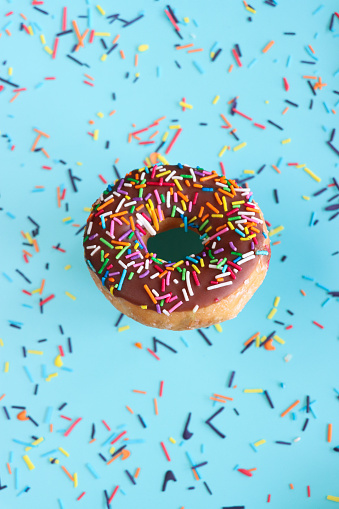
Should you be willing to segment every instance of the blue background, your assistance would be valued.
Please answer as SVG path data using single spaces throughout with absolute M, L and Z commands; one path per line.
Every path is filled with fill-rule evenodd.
M 258 0 L 251 4 L 257 13 L 248 12 L 242 2 L 178 2 L 173 5 L 184 40 L 180 41 L 164 12 L 165 1 L 99 2 L 107 15 L 100 14 L 93 1 L 48 2 L 38 5 L 47 15 L 25 2 L 1 2 L 0 77 L 26 88 L 12 103 L 13 86 L 6 84 L 0 93 L 1 245 L 0 380 L 1 406 L 5 406 L 11 418 L 1 409 L 0 478 L 7 488 L 0 491 L 1 508 L 105 508 L 104 489 L 110 494 L 119 486 L 111 507 L 194 509 L 243 505 L 248 509 L 262 508 L 271 494 L 271 508 L 331 507 L 326 495 L 339 496 L 337 479 L 339 455 L 332 449 L 339 444 L 338 397 L 338 298 L 329 298 L 328 291 L 338 291 L 338 216 L 332 222 L 327 200 L 337 194 L 331 177 L 338 177 L 338 156 L 326 143 L 337 122 L 338 50 L 339 20 L 336 16 L 331 32 L 328 27 L 338 2 L 328 0 L 320 10 L 318 1 L 280 3 L 275 7 Z M 243 170 L 253 170 L 255 177 L 248 182 L 272 227 L 285 226 L 282 232 L 272 236 L 272 257 L 269 272 L 262 286 L 236 319 L 205 330 L 212 347 L 195 330 L 184 333 L 153 330 L 124 317 L 118 327 L 130 326 L 121 333 L 115 325 L 119 314 L 94 287 L 83 259 L 82 234 L 75 233 L 85 223 L 89 208 L 105 187 L 98 175 L 110 182 L 115 181 L 114 160 L 121 175 L 141 165 L 169 130 L 162 156 L 175 132 L 168 126 L 179 123 L 183 130 L 166 160 L 220 171 L 219 160 L 224 163 L 228 178 L 250 177 Z M 67 30 L 76 19 L 81 33 L 87 28 L 112 34 L 104 38 L 109 49 L 115 36 L 120 34 L 117 48 L 102 62 L 103 47 L 99 35 L 72 54 L 76 33 L 61 36 L 55 60 L 44 49 L 39 36 L 43 34 L 50 49 L 61 27 L 62 7 L 68 6 Z M 105 466 L 99 452 L 109 459 L 108 437 L 125 429 L 130 440 L 130 457 Z M 127 142 L 130 131 L 144 128 L 163 115 L 155 145 L 146 146 Z M 274 341 L 275 352 L 253 346 L 241 355 L 244 342 L 257 331 L 266 336 L 274 330 L 285 342 L 284 346 Z M 215 392 L 232 398 L 212 423 L 227 436 L 222 440 L 205 422 L 221 405 L 209 399 Z M 33 232 L 28 215 L 39 224 L 39 253 L 26 244 L 20 232 Z M 34 435 L 45 440 L 27 453 L 36 468 L 30 472 L 22 459 L 26 447 L 13 440 L 31 444 Z M 238 95 L 238 109 L 266 127 L 264 131 L 240 115 L 231 116 L 228 101 Z M 148 351 L 154 335 L 177 350 L 176 355 L 160 345 L 158 362 Z M 303 75 L 320 76 L 327 85 L 313 95 Z M 30 151 L 36 136 L 35 127 L 51 135 L 38 143 L 51 155 Z M 105 16 L 117 13 L 128 21 L 144 13 L 140 20 L 125 28 L 120 20 L 110 24 Z M 25 295 L 40 287 L 42 279 L 47 280 L 41 297 L 56 296 L 39 310 L 39 294 Z M 11 406 L 23 406 L 39 425 L 16 419 L 18 411 Z M 67 438 L 63 435 L 70 423 L 59 415 L 83 419 Z M 304 164 L 323 180 L 319 183 L 288 162 Z M 244 389 L 267 389 L 276 408 L 271 409 L 263 394 L 244 393 Z M 187 452 L 195 463 L 209 462 L 198 470 L 202 480 L 194 480 Z M 178 482 L 169 482 L 165 494 L 161 490 L 165 472 L 171 468 Z M 221 112 L 232 123 L 240 142 L 222 127 Z M 193 438 L 185 442 L 181 437 L 189 411 Z M 237 67 L 231 51 L 235 43 L 241 47 L 243 67 Z M 68 167 L 82 179 L 75 194 L 68 177 Z M 307 428 L 304 432 L 306 395 L 314 401 Z M 190 54 L 173 46 L 192 43 L 204 51 Z M 79 483 L 77 489 L 59 466 L 78 473 Z M 245 148 L 217 156 L 224 145 L 234 147 L 245 140 Z M 276 296 L 281 298 L 274 320 L 266 319 Z M 59 344 L 64 348 L 63 368 L 54 366 Z M 56 187 L 67 188 L 61 208 L 57 207 Z M 139 44 L 148 44 L 150 49 L 140 54 L 137 68 L 133 62 Z M 298 398 L 302 402 L 283 419 L 279 415 Z M 215 43 L 223 50 L 213 63 L 209 52 Z M 133 473 L 141 467 L 134 486 L 123 470 Z M 183 112 L 179 104 L 184 96 L 193 109 Z M 327 443 L 327 424 L 333 423 L 333 442 Z M 94 78 L 94 88 L 83 83 L 85 72 Z M 255 469 L 251 478 L 239 473 L 236 468 Z M 172 462 L 167 462 L 159 442 L 164 441 Z M 44 354 L 23 356 L 22 346 Z M 33 28 L 33 37 L 20 28 L 21 21 Z M 96 441 L 89 445 L 92 423 L 96 425 Z M 227 388 L 231 371 L 235 371 L 234 388 Z M 276 42 L 266 54 L 261 51 L 271 39 Z M 80 66 L 65 55 L 72 55 L 90 67 Z M 50 406 L 53 433 L 45 420 Z M 159 415 L 154 414 L 153 398 L 158 398 Z M 22 248 L 33 254 L 25 264 Z M 98 141 L 86 133 L 99 129 Z M 159 381 L 164 380 L 163 397 L 159 397 Z M 250 444 L 265 439 L 255 452 Z M 282 131 L 266 122 L 270 119 L 283 127 Z M 97 480 L 86 466 L 88 462 L 98 474 Z M 275 444 L 276 439 L 291 442 L 290 446 Z M 284 91 L 283 76 L 288 80 L 290 91 Z M 21 270 L 32 283 L 27 283 L 15 269 Z M 274 201 L 273 188 L 278 190 L 279 204 Z M 67 338 L 72 340 L 73 354 L 68 351 Z M 140 414 L 148 427 L 143 428 L 136 414 Z M 287 105 L 286 99 L 299 104 L 299 108 Z M 59 242 L 65 253 L 52 249 Z M 57 372 L 58 376 L 46 381 L 46 375 Z M 59 458 L 59 464 L 50 464 L 51 457 Z M 339 134 L 332 143 L 339 149 Z M 310 55 L 307 45 L 314 47 L 315 55 Z M 147 141 L 150 130 L 140 138 Z M 323 187 L 324 194 L 312 196 Z M 57 447 L 67 450 L 68 458 Z M 271 166 L 279 166 L 280 175 Z

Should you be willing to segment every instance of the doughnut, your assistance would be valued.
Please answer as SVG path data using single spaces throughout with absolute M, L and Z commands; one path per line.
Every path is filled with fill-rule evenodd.
M 198 167 L 194 168 L 188 165 L 166 165 L 137 168 L 107 187 L 93 205 L 84 230 L 84 255 L 90 273 L 97 287 L 120 312 L 147 326 L 171 330 L 186 330 L 206 327 L 236 317 L 264 280 L 268 268 L 271 253 L 269 236 L 263 215 L 249 188 L 239 186 L 236 181 Z M 167 230 L 180 227 L 194 231 L 200 236 L 202 250 L 198 253 L 193 253 L 179 261 L 163 260 L 147 250 L 147 243 L 149 238 Z

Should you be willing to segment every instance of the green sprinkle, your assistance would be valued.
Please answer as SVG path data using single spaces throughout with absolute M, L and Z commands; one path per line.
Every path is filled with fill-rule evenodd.
M 199 228 L 199 232 L 200 231 L 204 228 L 206 227 L 209 222 L 208 218 L 205 222 L 204 220 L 204 224 L 203 222 L 202 224 Z
M 181 177 L 185 178 L 189 178 L 191 179 L 194 177 L 190 174 L 191 175 L 186 175 L 182 174 Z
M 165 198 L 163 194 L 160 194 L 160 196 L 162 203 L 165 203 Z
M 98 274 L 101 274 L 106 265 L 108 264 L 109 260 L 107 257 L 106 259 L 101 267 L 98 272 Z
M 139 198 L 141 198 L 143 194 L 143 189 L 145 188 L 139 188 Z
M 128 277 L 128 280 L 131 280 L 133 278 L 134 274 L 134 272 L 131 272 Z
M 133 205 L 130 210 L 130 213 L 133 214 L 135 210 L 135 205 Z
M 182 280 L 185 281 L 186 277 L 186 268 L 183 268 L 182 271 Z
M 129 237 L 127 237 L 130 241 L 134 235 L 134 234 L 133 230 L 128 236 Z
M 129 248 L 130 244 L 129 244 L 122 249 L 120 251 L 116 257 L 116 259 L 119 259 L 125 251 Z
M 103 249 L 101 249 L 101 262 L 104 262 L 104 255 L 105 253 Z
M 113 249 L 113 246 L 107 241 L 103 238 L 100 238 L 100 241 L 104 243 L 106 246 L 110 247 L 110 249 Z
M 160 306 L 162 307 L 164 305 L 165 299 L 162 299 L 160 302 Z
M 220 268 L 226 263 L 227 259 L 228 258 L 224 258 L 217 266 L 218 270 Z
M 84 243 L 88 240 L 89 236 L 87 235 L 84 239 L 83 243 Z
M 208 254 L 211 259 L 215 258 L 214 257 L 212 254 L 211 250 L 208 250 Z
M 238 252 L 231 251 L 231 254 L 237 256 L 242 256 L 242 253 L 238 253 Z
M 227 218 L 229 219 L 227 220 L 232 221 L 236 220 L 241 219 L 241 216 L 234 216 L 232 217 Z
M 172 209 L 171 216 L 172 217 L 176 216 L 175 215 L 176 209 L 176 205 L 174 205 Z
M 126 179 L 127 181 L 136 182 L 134 183 L 139 183 L 139 181 L 130 177 Z

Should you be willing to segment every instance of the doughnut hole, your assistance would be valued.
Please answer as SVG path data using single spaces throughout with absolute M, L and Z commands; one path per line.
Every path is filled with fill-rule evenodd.
M 194 255 L 202 251 L 203 247 L 201 239 L 196 229 L 188 227 L 188 231 L 186 233 L 183 227 L 178 226 L 183 223 L 180 219 L 174 218 L 167 218 L 159 224 L 159 230 L 155 236 L 148 236 L 143 239 L 147 246 L 148 251 L 155 254 L 158 258 L 172 263 L 184 260 L 186 256 Z

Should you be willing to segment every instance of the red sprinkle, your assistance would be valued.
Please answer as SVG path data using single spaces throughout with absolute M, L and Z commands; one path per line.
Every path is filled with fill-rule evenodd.
M 177 139 L 182 131 L 182 128 L 178 129 L 169 145 L 166 150 L 165 153 L 167 155 L 169 153 Z
M 162 397 L 163 393 L 163 388 L 164 382 L 162 381 L 160 382 L 159 397 Z
M 315 321 L 312 322 L 317 326 L 322 329 L 324 328 L 324 326 Z
M 253 476 L 252 472 L 248 471 L 250 470 L 244 469 L 238 469 L 238 471 L 247 476 L 251 477 Z
M 56 295 L 52 294 L 40 302 L 40 306 L 42 306 L 46 303 L 53 299 L 55 296 Z
M 110 430 L 111 432 L 111 429 L 107 423 L 106 424 L 105 420 L 102 420 L 102 422 L 109 432 Z
M 110 442 L 112 444 L 119 440 L 123 435 L 127 433 L 126 429 L 125 431 L 124 431 L 121 433 L 115 438 Z
M 77 498 L 77 502 L 78 501 L 84 496 L 86 492 L 84 492 Z
M 311 497 L 311 493 L 310 486 L 307 486 L 307 493 L 308 497 Z
M 107 184 L 107 182 L 105 178 L 100 174 L 98 175 L 100 179 L 101 179 L 104 184 Z
M 232 53 L 236 61 L 238 66 L 241 67 L 242 67 L 242 64 L 237 53 L 235 49 L 232 49 Z
M 160 359 L 151 349 L 147 348 L 147 351 L 151 354 L 158 360 L 160 360 Z
M 115 495 L 119 488 L 119 486 L 117 485 L 108 501 L 108 503 L 109 505 L 112 501 Z
M 288 91 L 290 87 L 289 88 L 289 84 L 286 78 L 284 77 L 283 79 L 284 83 L 284 87 L 286 91 Z
M 161 446 L 168 461 L 171 461 L 171 459 L 169 455 L 163 442 L 160 442 Z
M 77 420 L 73 422 L 69 428 L 68 428 L 64 434 L 64 436 L 68 436 L 74 428 L 82 419 L 83 418 L 78 418 Z
M 61 356 L 64 357 L 64 353 L 63 348 L 60 344 L 58 347 L 58 348 Z

